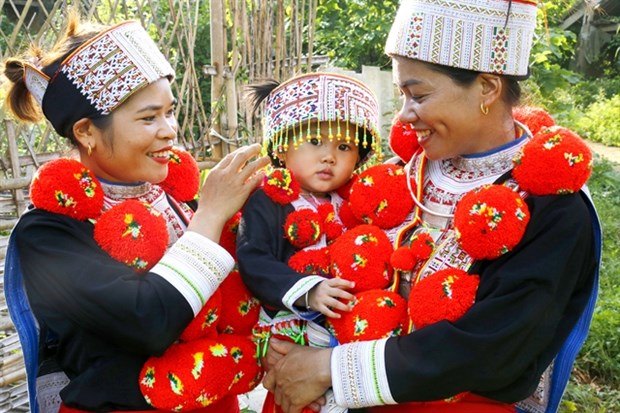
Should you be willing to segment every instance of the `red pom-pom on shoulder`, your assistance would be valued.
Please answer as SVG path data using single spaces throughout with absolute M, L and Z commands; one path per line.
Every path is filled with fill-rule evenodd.
M 322 227 L 327 239 L 328 243 L 334 240 L 342 234 L 344 230 L 343 225 L 338 221 L 334 207 L 330 202 L 325 202 L 327 203 L 320 204 L 317 209 L 320 219 L 322 223 Z
M 30 187 L 30 197 L 33 204 L 36 208 L 63 215 L 82 221 L 96 218 L 102 213 L 104 193 L 100 183 L 91 171 L 77 160 L 65 158 L 61 158 L 46 163 L 37 170 Z
M 113 258 L 130 266 L 139 272 L 146 272 L 159 261 L 166 251 L 168 244 L 168 232 L 165 218 L 155 209 L 148 204 L 135 200 L 127 200 L 113 207 L 101 215 L 94 227 L 94 238 L 98 245 Z
M 200 184 L 200 171 L 197 163 L 191 153 L 183 149 L 175 147 L 170 152 L 170 160 L 168 164 L 168 174 L 164 181 L 159 184 L 164 190 L 168 194 L 178 201 L 187 202 L 195 199 L 199 190 Z
M 514 161 L 513 177 L 522 189 L 534 195 L 549 195 L 573 193 L 579 191 L 589 178 L 592 171 L 593 160 L 591 151 L 585 142 L 576 134 L 568 129 L 556 125 L 542 130 L 535 135 L 531 141 L 524 145 L 521 152 Z
M 285 168 L 274 168 L 270 173 L 266 174 L 262 184 L 262 188 L 267 196 L 275 202 L 282 205 L 288 204 L 299 197 L 301 190 L 300 184 L 295 179 L 291 171 Z
M 513 118 L 527 126 L 531 133 L 534 135 L 543 129 L 555 125 L 555 122 L 551 115 L 542 108 L 530 106 L 520 106 L 513 109 Z

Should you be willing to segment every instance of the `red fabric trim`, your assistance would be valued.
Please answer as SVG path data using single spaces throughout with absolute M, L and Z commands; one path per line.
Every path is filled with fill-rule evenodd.
M 373 413 L 469 413 L 515 413 L 516 411 L 514 404 L 507 404 L 499 402 L 469 393 L 467 393 L 464 398 L 458 401 L 450 403 L 444 402 L 417 402 L 368 408 L 368 412 Z

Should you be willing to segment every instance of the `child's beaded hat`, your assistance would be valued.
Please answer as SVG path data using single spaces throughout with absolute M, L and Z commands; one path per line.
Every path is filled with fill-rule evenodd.
M 281 84 L 267 96 L 265 107 L 264 139 L 274 153 L 288 149 L 289 144 L 297 145 L 310 137 L 318 135 L 316 129 L 319 122 L 327 122 L 329 129 L 329 139 L 334 139 L 354 142 L 360 149 L 361 160 L 374 150 L 380 151 L 379 138 L 379 105 L 374 93 L 363 83 L 349 76 L 330 73 L 311 73 L 295 77 Z M 355 136 L 351 136 L 347 133 L 346 122 L 355 125 Z
M 524 78 L 528 76 L 529 59 L 536 22 L 537 0 L 402 0 L 386 44 L 386 53 L 441 65 L 455 67 L 480 72 L 508 75 Z

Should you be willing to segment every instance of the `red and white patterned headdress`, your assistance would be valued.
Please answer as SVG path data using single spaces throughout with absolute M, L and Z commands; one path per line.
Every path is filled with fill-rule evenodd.
M 316 136 L 316 130 L 311 130 L 311 124 L 316 128 L 316 122 L 328 122 L 330 139 L 353 141 L 360 147 L 379 150 L 379 109 L 378 102 L 373 92 L 361 82 L 351 77 L 332 73 L 311 73 L 295 77 L 281 84 L 270 93 L 266 100 L 264 134 L 265 141 L 271 143 L 274 151 L 286 149 L 290 141 L 295 145 L 302 142 L 309 136 Z M 357 130 L 365 130 L 364 136 L 360 140 L 360 133 L 349 137 L 343 124 L 348 123 L 355 125 Z
M 402 0 L 386 44 L 386 53 L 441 65 L 466 69 L 479 72 L 492 73 L 527 78 L 530 53 L 536 24 L 537 0 Z
M 149 84 L 164 77 L 174 79 L 174 71 L 155 43 L 139 23 L 132 21 L 127 21 L 111 27 L 84 43 L 65 58 L 55 72 L 48 75 L 32 65 L 26 65 L 24 72 L 24 80 L 29 91 L 42 107 L 44 114 L 60 135 L 66 136 L 73 123 L 81 118 L 108 115 L 134 93 Z

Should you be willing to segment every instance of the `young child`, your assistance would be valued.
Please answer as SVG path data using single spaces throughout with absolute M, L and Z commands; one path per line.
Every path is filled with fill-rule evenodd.
M 281 84 L 272 81 L 252 87 L 251 101 L 256 109 L 264 100 L 264 135 L 265 145 L 275 168 L 262 187 L 252 195 L 244 208 L 238 234 L 237 254 L 241 275 L 248 288 L 262 303 L 260 324 L 266 343 L 270 335 L 278 334 L 298 343 L 327 348 L 335 343 L 322 324 L 324 317 L 341 317 L 336 311 L 350 311 L 346 303 L 354 298 L 350 291 L 355 283 L 339 278 L 330 278 L 324 248 L 343 231 L 338 215 L 343 199 L 337 191 L 347 188 L 355 170 L 365 162 L 379 145 L 379 113 L 377 100 L 369 88 L 357 80 L 343 75 L 328 73 L 313 73 L 295 77 Z M 275 406 L 266 401 L 263 412 L 275 410 Z

